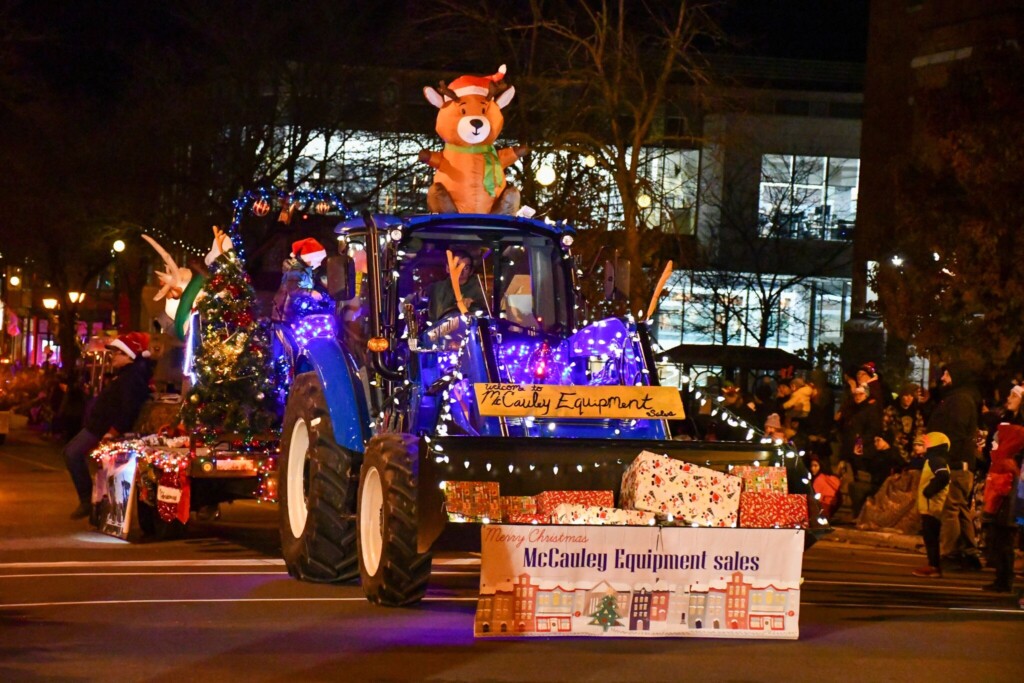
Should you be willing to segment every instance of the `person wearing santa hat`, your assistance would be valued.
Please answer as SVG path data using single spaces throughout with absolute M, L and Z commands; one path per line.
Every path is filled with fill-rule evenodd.
M 71 515 L 72 520 L 89 516 L 92 506 L 92 481 L 88 467 L 88 454 L 103 440 L 130 431 L 150 393 L 149 384 L 152 368 L 149 359 L 149 334 L 130 332 L 119 336 L 106 346 L 111 353 L 110 362 L 114 376 L 104 387 L 86 416 L 83 427 L 66 445 L 63 452 L 64 459 L 79 499 L 79 505 Z
M 326 249 L 317 239 L 309 237 L 293 242 L 291 254 L 282 264 L 282 280 L 274 299 L 273 319 L 278 320 L 287 320 L 288 299 L 298 291 L 308 292 L 315 300 L 323 299 L 327 294 L 326 273 L 320 268 L 326 257 Z

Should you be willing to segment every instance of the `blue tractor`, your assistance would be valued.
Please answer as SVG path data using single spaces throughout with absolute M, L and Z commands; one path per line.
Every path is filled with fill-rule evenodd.
M 673 440 L 671 411 L 650 410 L 625 417 L 605 414 L 601 410 L 644 388 L 679 395 L 675 388 L 660 388 L 647 326 L 629 318 L 586 321 L 578 305 L 577 275 L 571 250 L 575 230 L 569 225 L 501 215 L 436 214 L 403 218 L 367 215 L 338 225 L 338 238 L 365 248 L 365 273 L 343 264 L 334 269 L 332 288 L 340 310 L 319 325 L 325 334 L 309 334 L 294 345 L 293 380 L 284 414 L 279 472 L 282 547 L 289 573 L 304 580 L 332 582 L 359 577 L 368 600 L 390 606 L 413 603 L 424 596 L 431 569 L 431 549 L 448 522 L 441 487 L 449 481 L 497 481 L 503 495 L 533 495 L 545 490 L 619 489 L 623 471 L 643 449 L 722 469 L 731 464 L 775 463 L 780 453 L 771 445 Z M 599 399 L 567 400 L 563 410 L 541 411 L 538 403 L 555 389 L 584 388 Z

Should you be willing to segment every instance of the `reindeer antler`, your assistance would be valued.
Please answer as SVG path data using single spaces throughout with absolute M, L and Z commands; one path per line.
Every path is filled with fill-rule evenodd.
M 153 300 L 157 301 L 165 297 L 172 299 L 177 299 L 191 280 L 193 274 L 189 268 L 178 266 L 168 252 L 157 242 L 143 233 L 142 238 L 148 242 L 160 256 L 164 263 L 166 271 L 154 271 L 162 285 Z
M 229 236 L 217 226 L 213 226 L 213 243 L 210 250 L 204 260 L 207 265 L 211 265 L 220 255 L 229 251 L 233 250 L 233 244 Z
M 488 85 L 488 92 L 487 99 L 494 100 L 499 95 L 510 87 L 509 84 L 503 81 L 492 81 Z
M 437 90 L 438 93 L 447 98 L 453 101 L 455 101 L 459 99 L 458 95 L 447 86 L 444 81 L 440 81 Z

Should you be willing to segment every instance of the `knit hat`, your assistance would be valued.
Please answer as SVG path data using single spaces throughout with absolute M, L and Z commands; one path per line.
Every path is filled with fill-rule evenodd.
M 305 238 L 304 239 L 294 242 L 292 246 L 292 257 L 300 259 L 308 265 L 315 267 L 319 266 L 326 256 L 326 249 L 315 238 Z
M 874 362 L 868 362 L 863 364 L 858 368 L 858 372 L 864 372 L 870 376 L 874 377 L 876 373 L 875 365 Z
M 951 445 L 949 438 L 944 434 L 940 432 L 930 432 L 924 435 L 924 445 L 930 450 L 935 447 L 944 446 L 947 453 Z
M 765 424 L 765 428 L 766 430 L 770 428 L 778 429 L 782 428 L 780 416 L 776 413 L 768 414 Z
M 506 65 L 502 64 L 496 73 L 489 76 L 476 76 L 464 75 L 457 78 L 449 83 L 448 87 L 460 98 L 469 95 L 487 96 L 490 91 L 490 84 L 501 81 L 504 77 L 506 72 Z
M 119 336 L 119 337 L 105 346 L 109 349 L 120 350 L 134 360 L 140 355 L 144 358 L 148 358 L 151 355 L 148 349 L 150 336 L 145 333 L 135 332 L 131 332 Z
M 1010 391 L 1010 395 L 1016 396 L 1019 398 L 1024 398 L 1024 385 L 1015 385 Z

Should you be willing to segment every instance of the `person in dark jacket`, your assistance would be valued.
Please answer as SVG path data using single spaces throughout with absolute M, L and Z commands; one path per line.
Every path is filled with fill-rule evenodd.
M 971 505 L 978 451 L 978 401 L 969 371 L 962 364 L 952 363 L 944 369 L 941 380 L 944 387 L 943 398 L 929 419 L 928 430 L 944 433 L 950 441 L 949 457 L 950 487 L 942 517 L 941 550 L 942 556 L 960 559 L 964 567 L 970 569 L 981 569 L 980 555 L 975 534 L 973 513 Z
M 130 431 L 149 393 L 149 381 L 152 371 L 148 356 L 148 334 L 131 332 L 120 336 L 106 347 L 112 352 L 111 364 L 116 376 L 103 388 L 85 419 L 83 427 L 66 445 L 62 454 L 79 498 L 79 505 L 71 515 L 72 520 L 89 516 L 91 510 L 92 484 L 88 466 L 88 455 L 103 439 Z
M 949 451 L 950 441 L 943 433 L 930 432 L 914 442 L 915 454 L 923 454 L 925 458 L 919 483 L 917 502 L 918 511 L 921 516 L 922 534 L 928 558 L 928 565 L 912 571 L 913 576 L 925 578 L 942 577 L 940 548 L 941 516 L 949 489 L 950 473 L 946 458 Z

